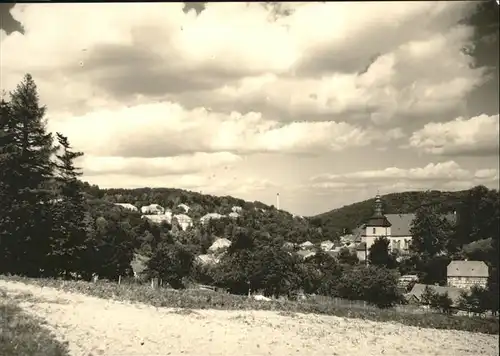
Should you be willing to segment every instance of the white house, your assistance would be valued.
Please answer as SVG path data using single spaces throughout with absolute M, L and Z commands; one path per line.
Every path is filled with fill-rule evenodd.
M 188 205 L 184 204 L 180 204 L 178 205 L 177 206 L 177 207 L 183 209 L 186 214 L 189 213 L 190 207 Z
M 175 214 L 177 215 L 173 215 L 172 220 L 176 220 L 183 231 L 188 230 L 186 229 L 193 226 L 192 218 L 184 214 Z
M 448 286 L 469 289 L 475 285 L 486 288 L 489 275 L 489 270 L 487 265 L 482 261 L 477 261 L 457 260 L 455 261 L 451 261 L 447 267 L 447 282 Z
M 130 211 L 138 211 L 139 209 L 135 206 L 129 203 L 115 203 L 114 205 L 120 206 L 121 207 Z
M 213 244 L 208 248 L 209 252 L 213 253 L 217 253 L 227 249 L 230 245 L 231 247 L 231 241 L 225 238 L 220 238 L 216 240 L 215 240 Z
M 148 220 L 154 223 L 161 224 L 162 222 L 166 222 L 170 224 L 172 219 L 172 216 L 170 215 L 150 214 L 152 215 L 143 215 L 140 217 Z
M 209 223 L 208 222 L 209 220 L 214 219 L 220 219 L 225 216 L 226 215 L 224 215 L 217 213 L 209 213 L 200 218 L 200 222 L 203 224 Z
M 322 242 L 321 242 L 320 246 L 322 250 L 326 251 L 331 250 L 334 248 L 334 243 L 331 241 L 327 240 Z
M 157 204 L 152 204 L 145 206 L 141 207 L 141 210 L 142 214 L 148 215 L 159 214 L 164 214 L 165 210 L 163 207 Z
M 313 246 L 314 248 L 314 244 L 309 241 L 307 241 L 299 245 L 301 249 L 311 249 Z

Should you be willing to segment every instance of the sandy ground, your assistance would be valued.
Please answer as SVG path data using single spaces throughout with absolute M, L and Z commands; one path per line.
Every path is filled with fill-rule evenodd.
M 27 311 L 45 319 L 49 327 L 62 341 L 68 341 L 72 356 L 105 355 L 127 356 L 180 355 L 202 356 L 223 355 L 246 355 L 250 356 L 265 355 L 309 355 L 313 356 L 338 355 L 343 356 L 394 355 L 499 355 L 498 336 L 455 331 L 445 331 L 404 326 L 397 324 L 372 322 L 327 316 L 297 314 L 290 316 L 284 316 L 274 312 L 256 311 L 182 311 L 107 300 L 19 283 L 0 281 L 0 287 L 11 293 L 32 293 L 20 305 Z

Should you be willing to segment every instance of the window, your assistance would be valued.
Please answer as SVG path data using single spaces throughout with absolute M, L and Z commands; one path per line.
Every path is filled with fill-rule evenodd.
M 372 233 L 375 234 L 376 234 L 376 230 L 375 226 L 372 230 Z

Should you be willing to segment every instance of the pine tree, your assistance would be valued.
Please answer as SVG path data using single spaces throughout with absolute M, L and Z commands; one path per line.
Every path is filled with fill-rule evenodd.
M 56 275 L 61 275 L 67 278 L 71 272 L 79 274 L 84 273 L 85 267 L 90 265 L 89 261 L 85 261 L 85 252 L 88 243 L 87 238 L 86 213 L 85 201 L 83 193 L 83 187 L 78 178 L 82 174 L 74 164 L 74 160 L 84 155 L 80 152 L 73 151 L 67 137 L 59 133 L 56 134 L 58 142 L 55 163 L 56 170 L 55 181 L 58 197 L 57 201 L 52 205 L 53 231 L 51 242 L 50 258 L 52 270 Z
M 13 203 L 14 195 L 12 191 L 12 182 L 13 178 L 10 167 L 14 166 L 15 158 L 14 152 L 15 144 L 13 134 L 11 129 L 12 123 L 9 104 L 2 98 L 0 105 L 0 203 L 0 254 L 2 257 L 0 260 L 0 273 L 8 272 L 15 259 L 15 250 L 14 241 L 11 232 L 14 228 L 14 217 L 10 209 Z
M 52 135 L 46 131 L 46 123 L 44 119 L 45 107 L 40 106 L 36 85 L 31 75 L 27 74 L 22 81 L 10 95 L 10 101 L 2 101 L 0 125 L 1 129 L 0 146 L 1 196 L 3 205 L 0 218 L 0 238 L 6 257 L 2 272 L 9 272 L 32 276 L 38 276 L 44 268 L 44 260 L 48 247 L 48 229 L 50 212 L 47 204 L 53 195 L 49 188 L 53 170 L 53 165 L 50 158 L 53 152 L 53 142 Z

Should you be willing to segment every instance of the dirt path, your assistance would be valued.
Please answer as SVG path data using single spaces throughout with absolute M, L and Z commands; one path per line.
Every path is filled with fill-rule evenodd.
M 108 356 L 157 355 L 189 355 L 193 356 L 232 355 L 303 355 L 320 356 L 329 355 L 352 356 L 385 355 L 389 356 L 404 355 L 499 355 L 498 336 L 454 331 L 442 331 L 327 316 L 297 314 L 293 316 L 282 316 L 274 312 L 256 311 L 185 311 L 112 301 L 19 283 L 0 281 L 0 287 L 11 293 L 28 293 L 21 305 L 27 311 L 47 320 L 49 326 L 61 340 L 68 341 L 72 356 L 104 355 Z

